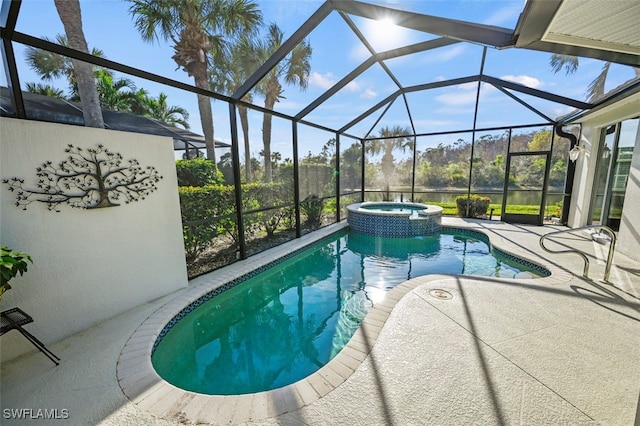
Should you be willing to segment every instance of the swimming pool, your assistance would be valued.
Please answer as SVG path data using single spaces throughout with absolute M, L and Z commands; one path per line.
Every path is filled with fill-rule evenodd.
M 374 237 L 346 231 L 337 233 L 301 252 L 207 300 L 199 300 L 190 305 L 186 314 L 174 319 L 164 328 L 156 342 L 152 356 L 152 364 L 160 376 L 168 382 L 182 389 L 212 395 L 229 395 L 259 392 L 285 386 L 310 375 L 332 359 L 347 343 L 372 305 L 384 298 L 387 291 L 407 279 L 431 273 L 468 274 L 523 278 L 546 274 L 544 268 L 528 263 L 519 263 L 501 252 L 492 257 L 485 236 L 474 231 L 445 230 L 439 235 L 406 239 Z

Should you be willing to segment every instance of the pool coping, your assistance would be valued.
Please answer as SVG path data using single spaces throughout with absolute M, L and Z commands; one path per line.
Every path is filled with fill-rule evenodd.
M 324 366 L 311 375 L 292 384 L 273 390 L 249 394 L 228 396 L 202 394 L 181 389 L 167 382 L 158 375 L 152 365 L 151 360 L 154 344 L 169 321 L 196 300 L 253 270 L 260 269 L 276 260 L 317 242 L 347 227 L 346 220 L 297 239 L 285 244 L 287 251 L 281 246 L 268 250 L 249 259 L 195 279 L 187 290 L 158 309 L 143 322 L 131 336 L 123 348 L 117 363 L 116 376 L 122 392 L 141 409 L 157 417 L 197 423 L 238 423 L 263 420 L 302 408 L 320 399 L 338 387 L 348 379 L 368 356 L 394 307 L 399 300 L 418 287 L 430 283 L 461 276 L 457 275 L 428 275 L 405 281 L 386 293 L 385 298 L 373 306 L 354 335 L 342 351 Z M 501 282 L 524 284 L 530 283 L 552 285 L 564 283 L 572 279 L 572 274 L 541 258 L 532 259 L 532 253 L 505 240 L 494 232 L 489 232 L 476 222 L 457 221 L 453 224 L 442 224 L 446 227 L 469 229 L 486 235 L 492 247 L 549 270 L 551 276 L 532 279 L 491 278 Z

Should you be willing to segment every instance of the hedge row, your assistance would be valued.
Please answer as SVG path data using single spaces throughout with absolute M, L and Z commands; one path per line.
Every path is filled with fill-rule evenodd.
M 186 257 L 188 261 L 192 261 L 209 246 L 215 237 L 224 234 L 237 242 L 237 230 L 234 187 L 229 185 L 212 184 L 203 186 L 182 186 L 178 188 L 180 201 Z M 293 200 L 292 189 L 281 183 L 254 183 L 242 185 L 242 204 L 243 211 L 249 211 L 281 205 Z M 268 234 L 273 234 L 281 219 L 281 209 L 274 210 L 245 216 L 245 226 L 246 232 L 250 233 L 260 228 L 266 230 Z

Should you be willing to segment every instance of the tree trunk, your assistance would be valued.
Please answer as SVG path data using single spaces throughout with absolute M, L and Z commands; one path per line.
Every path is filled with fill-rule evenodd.
M 207 157 L 214 165 L 217 169 L 216 160 L 213 115 L 210 97 L 198 94 L 198 102 L 201 124 L 205 140 Z M 208 90 L 209 86 L 207 75 L 206 63 L 202 63 L 195 67 L 193 74 L 196 87 Z
M 246 107 L 239 106 L 238 108 L 243 134 L 244 143 L 245 159 L 245 178 L 247 184 L 253 181 L 253 176 L 251 162 L 250 146 L 249 135 L 248 112 Z
M 93 72 L 93 65 L 73 59 L 72 61 L 75 72 L 85 125 L 89 127 L 104 128 L 104 123 Z M 89 53 L 82 27 L 81 13 L 79 0 L 54 0 L 55 5 L 65 29 L 69 47 L 85 53 Z
M 263 118 L 263 126 L 262 130 L 263 136 L 263 143 L 264 147 L 263 150 L 265 165 L 265 172 L 264 181 L 269 183 L 273 181 L 272 165 L 271 160 L 271 151 L 270 147 L 271 141 L 272 119 L 272 114 L 268 113 L 264 113 Z M 273 100 L 268 97 L 265 100 L 265 109 L 272 110 L 275 104 L 275 100 Z

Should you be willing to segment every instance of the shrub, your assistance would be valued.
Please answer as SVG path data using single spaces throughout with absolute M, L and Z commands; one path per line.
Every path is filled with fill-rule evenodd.
M 458 215 L 464 217 L 479 218 L 485 216 L 491 200 L 489 197 L 485 197 L 472 194 L 469 197 L 465 196 L 460 196 L 456 198 L 456 203 L 457 207 Z M 467 205 L 469 205 L 469 212 L 467 216 Z
M 303 213 L 305 214 L 307 222 L 310 226 L 315 227 L 319 226 L 321 221 L 322 213 L 324 205 L 324 201 L 314 194 L 310 194 L 301 202 L 300 207 Z
M 235 210 L 235 194 L 232 186 L 222 185 L 188 186 L 179 187 L 179 192 L 185 250 L 185 254 L 188 261 L 192 261 L 209 246 L 214 238 L 225 230 L 222 226 L 222 221 L 214 221 L 215 217 L 233 214 Z M 192 225 L 187 222 L 200 221 Z
M 176 166 L 178 185 L 181 186 L 192 186 L 201 187 L 212 184 L 219 184 L 224 182 L 224 177 L 221 171 L 217 169 L 211 161 L 200 158 L 195 159 L 183 160 L 176 160 Z

